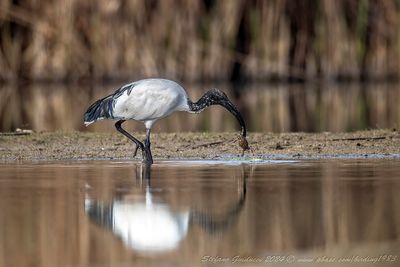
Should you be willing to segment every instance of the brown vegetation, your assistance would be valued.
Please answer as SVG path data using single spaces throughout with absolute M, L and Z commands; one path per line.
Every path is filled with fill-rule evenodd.
M 0 80 L 14 80 L 22 78 L 41 80 L 123 79 L 151 76 L 164 76 L 175 79 L 197 80 L 204 79 L 229 79 L 237 81 L 243 78 L 258 79 L 281 79 L 302 80 L 312 78 L 337 79 L 383 79 L 399 77 L 399 5 L 397 1 L 358 0 L 318 1 L 311 0 L 295 1 L 276 0 L 266 1 L 222 1 L 204 0 L 182 1 L 154 1 L 102 0 L 80 1 L 76 0 L 62 1 L 19 1 L 3 0 L 0 5 Z

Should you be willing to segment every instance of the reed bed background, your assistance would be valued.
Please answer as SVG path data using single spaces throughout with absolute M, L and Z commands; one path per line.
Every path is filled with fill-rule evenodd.
M 337 80 L 349 79 L 360 80 L 398 79 L 400 73 L 399 58 L 399 2 L 395 0 L 380 1 L 376 0 L 304 0 L 300 1 L 278 0 L 261 1 L 255 0 L 222 1 L 206 0 L 174 1 L 95 0 L 81 1 L 77 0 L 55 1 L 50 0 L 34 1 L 3 0 L 0 4 L 0 80 L 8 81 L 24 79 L 48 81 L 116 80 L 155 76 L 162 76 L 180 80 L 227 80 L 240 81 L 244 79 L 299 81 L 312 79 Z

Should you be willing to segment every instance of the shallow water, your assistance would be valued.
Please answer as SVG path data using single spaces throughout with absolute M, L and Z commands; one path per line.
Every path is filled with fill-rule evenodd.
M 332 260 L 342 266 L 362 266 L 366 263 L 356 259 L 376 259 L 376 266 L 397 265 L 400 260 L 400 160 L 373 160 L 266 161 L 255 164 L 225 161 L 162 161 L 155 164 L 150 169 L 133 162 L 86 161 L 12 164 L 0 165 L 0 266 L 173 266 L 212 265 L 223 262 L 237 266 L 262 261 L 262 265 L 291 265 Z

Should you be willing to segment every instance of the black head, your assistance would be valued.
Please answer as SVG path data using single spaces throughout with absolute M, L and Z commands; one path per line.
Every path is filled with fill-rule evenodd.
M 214 104 L 218 104 L 222 101 L 229 100 L 226 94 L 222 91 L 216 88 L 214 88 L 210 90 L 205 94 L 209 97 L 211 103 Z
M 226 94 L 222 91 L 218 89 L 213 88 L 201 97 L 198 101 L 194 103 L 189 100 L 188 101 L 189 108 L 191 112 L 195 112 L 196 113 L 200 112 L 206 108 L 211 105 L 220 105 L 227 109 L 231 113 L 233 114 L 238 121 L 241 127 L 241 133 L 243 137 L 246 137 L 247 132 L 245 124 L 243 118 L 238 110 L 228 98 Z

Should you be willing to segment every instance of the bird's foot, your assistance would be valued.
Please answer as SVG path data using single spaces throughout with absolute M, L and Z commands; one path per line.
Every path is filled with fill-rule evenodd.
M 143 159 L 143 163 L 147 165 L 152 165 L 154 163 L 153 160 L 154 159 Z
M 135 158 L 137 154 L 137 152 L 139 148 L 139 147 L 137 144 L 136 147 L 134 151 L 133 158 Z
M 152 163 L 153 165 L 153 161 L 151 152 L 149 148 L 145 147 L 142 149 L 142 153 L 143 163 L 151 165 Z

